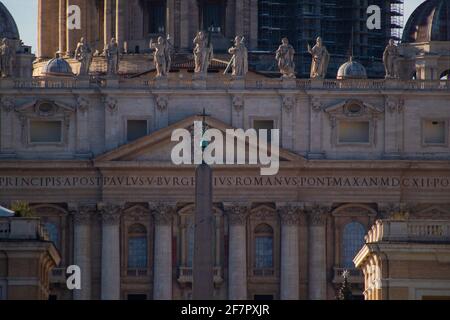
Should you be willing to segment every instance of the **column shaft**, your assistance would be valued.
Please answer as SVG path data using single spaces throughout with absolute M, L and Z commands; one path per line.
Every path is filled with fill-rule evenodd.
M 118 47 L 121 53 L 124 49 L 124 42 L 126 41 L 125 36 L 125 8 L 126 0 L 116 0 L 116 27 L 115 25 L 116 30 L 115 34 L 117 39 Z
M 309 299 L 314 300 L 325 300 L 327 296 L 326 256 L 326 209 L 318 208 L 314 208 L 310 216 L 309 239 L 309 282 Z
M 174 212 L 174 206 L 159 204 L 152 207 L 155 222 L 154 265 L 154 270 L 153 293 L 154 300 L 172 300 L 172 220 Z
M 111 41 L 112 35 L 112 0 L 104 0 L 104 46 L 106 47 L 107 44 Z
M 74 300 L 91 300 L 91 270 L 90 247 L 91 244 L 90 239 L 90 215 L 82 211 L 75 213 L 74 220 L 74 264 L 80 268 L 81 274 L 81 289 L 72 291 Z
M 66 0 L 59 0 L 59 53 L 64 54 L 66 50 L 66 34 L 67 30 L 66 25 L 66 14 L 67 16 L 66 7 Z
M 105 210 L 102 216 L 102 258 L 101 263 L 102 267 L 101 278 L 101 300 L 120 300 L 120 227 L 119 223 L 120 219 L 119 208 L 110 208 L 105 209 Z
M 229 234 L 229 247 L 228 284 L 228 292 L 229 300 L 247 300 L 247 261 L 246 238 L 246 221 L 247 207 L 233 207 L 228 210 Z
M 283 224 L 281 231 L 281 259 L 280 300 L 299 300 L 299 260 L 298 225 L 291 225 Z
M 154 262 L 154 300 L 172 300 L 172 244 L 171 238 L 172 230 L 170 225 L 156 225 L 155 230 Z

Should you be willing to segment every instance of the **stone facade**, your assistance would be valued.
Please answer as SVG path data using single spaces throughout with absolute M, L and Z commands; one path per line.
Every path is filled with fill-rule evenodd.
M 57 226 L 59 246 L 63 261 L 52 278 L 52 293 L 62 299 L 124 299 L 136 296 L 159 299 L 183 299 L 191 297 L 192 273 L 189 264 L 189 219 L 194 198 L 194 166 L 173 166 L 170 159 L 172 130 L 176 128 L 191 128 L 204 106 L 209 115 L 206 125 L 223 131 L 231 127 L 251 128 L 260 120 L 271 120 L 281 131 L 280 173 L 273 177 L 261 177 L 258 169 L 248 166 L 214 166 L 214 200 L 216 208 L 216 230 L 215 295 L 219 298 L 241 299 L 267 297 L 290 299 L 333 299 L 343 269 L 345 226 L 356 221 L 367 230 L 377 218 L 404 206 L 439 219 L 447 219 L 449 211 L 450 175 L 448 138 L 443 145 L 424 144 L 423 122 L 429 120 L 444 121 L 447 137 L 450 114 L 448 108 L 449 89 L 440 82 L 423 88 L 418 80 L 413 91 L 404 81 L 297 81 L 286 87 L 281 80 L 248 80 L 240 87 L 210 78 L 202 88 L 187 80 L 169 81 L 163 88 L 151 80 L 118 79 L 100 84 L 60 79 L 17 81 L 9 88 L 2 86 L 0 179 L 2 189 L 0 201 L 6 205 L 18 199 L 32 204 L 40 216 Z M 147 244 L 147 266 L 142 269 L 128 268 L 128 233 L 135 223 L 144 227 Z M 62 140 L 57 143 L 33 143 L 30 139 L 30 124 L 36 120 L 61 122 Z M 273 240 L 272 268 L 255 269 L 256 232 L 262 225 Z M 362 143 L 340 142 L 340 124 L 357 120 L 369 122 L 369 141 Z M 83 271 L 85 284 L 80 292 L 65 290 L 59 270 L 71 264 L 79 264 Z M 128 143 L 127 131 L 128 120 L 148 120 L 148 135 Z M 355 294 L 362 294 L 362 278 L 355 269 L 353 279 Z
M 52 242 L 50 242 L 45 230 L 39 219 L 35 218 L 0 217 L 0 300 L 48 300 L 50 292 L 50 283 L 49 278 L 51 270 L 60 263 L 60 256 L 58 251 Z
M 118 75 L 101 77 L 106 65 L 102 56 L 95 56 L 90 77 L 53 76 L 0 79 L 0 203 L 6 207 L 16 200 L 27 201 L 47 226 L 52 240 L 61 253 L 61 264 L 51 274 L 50 294 L 59 299 L 191 299 L 193 278 L 192 263 L 195 165 L 173 165 L 171 135 L 175 129 L 191 130 L 195 121 L 205 120 L 206 126 L 224 132 L 230 128 L 255 129 L 271 127 L 280 131 L 280 172 L 275 176 L 260 176 L 260 167 L 252 165 L 213 165 L 214 239 L 214 297 L 220 299 L 334 299 L 344 269 L 350 269 L 354 295 L 362 297 L 364 292 L 362 273 L 354 268 L 353 257 L 364 244 L 364 235 L 378 218 L 390 217 L 406 210 L 414 218 L 447 221 L 450 213 L 450 82 L 441 80 L 345 79 L 271 79 L 251 70 L 244 79 L 234 79 L 222 74 L 226 61 L 212 61 L 212 71 L 201 81 L 192 76 L 192 60 L 174 61 L 176 68 L 166 79 L 154 79 L 154 72 L 148 69 L 151 55 L 127 54 L 122 57 Z M 70 1 L 82 8 L 82 31 L 66 32 L 64 16 L 67 1 L 40 1 L 39 55 L 44 61 L 57 50 L 70 55 L 82 35 L 95 44 L 98 51 L 114 35 L 121 46 L 147 46 L 147 35 L 136 35 L 131 29 L 142 29 L 137 20 L 124 22 L 144 1 Z M 198 1 L 168 0 L 169 30 L 176 48 L 181 54 L 190 47 L 192 37 L 199 28 Z M 254 0 L 244 1 L 227 1 L 227 33 L 244 34 L 251 42 L 256 40 L 253 15 L 249 9 Z M 65 267 L 77 264 L 82 270 L 82 289 L 71 292 L 65 286 Z M 39 75 L 44 62 L 36 61 L 34 72 Z M 248 149 L 259 147 L 249 140 Z

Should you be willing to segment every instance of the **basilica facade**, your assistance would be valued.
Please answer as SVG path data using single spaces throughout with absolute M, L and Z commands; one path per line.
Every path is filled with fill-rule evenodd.
M 362 298 L 366 292 L 362 270 L 356 268 L 353 259 L 364 245 L 364 237 L 378 219 L 395 219 L 400 214 L 419 221 L 450 221 L 450 82 L 437 76 L 450 70 L 443 47 L 450 47 L 450 33 L 446 39 L 421 38 L 421 44 L 409 39 L 400 45 L 399 65 L 409 77 L 416 65 L 418 78 L 411 80 L 397 78 L 367 79 L 363 66 L 351 59 L 339 69 L 338 79 L 296 79 L 292 77 L 272 78 L 251 69 L 240 78 L 222 74 L 228 61 L 213 59 L 205 76 L 195 76 L 193 59 L 187 52 L 174 56 L 169 75 L 161 78 L 150 53 L 144 56 L 121 52 L 118 73 L 107 74 L 108 57 L 94 54 L 89 75 L 76 77 L 81 63 L 67 53 L 76 50 L 80 36 L 99 43 L 93 50 L 102 51 L 110 37 L 116 36 L 119 48 L 124 40 L 133 47 L 149 45 L 127 37 L 119 9 L 113 24 L 110 0 L 88 2 L 105 8 L 102 29 L 91 24 L 81 32 L 65 30 L 61 21 L 59 34 L 47 32 L 49 15 L 58 15 L 59 1 L 40 1 L 39 59 L 34 63 L 33 77 L 15 76 L 0 79 L 0 204 L 8 208 L 16 201 L 27 202 L 44 224 L 61 257 L 60 265 L 51 271 L 49 297 L 57 299 L 191 299 L 193 273 L 195 165 L 176 166 L 171 162 L 172 132 L 176 129 L 191 129 L 195 121 L 205 120 L 207 126 L 224 132 L 231 128 L 280 129 L 280 170 L 276 176 L 260 176 L 260 167 L 252 165 L 213 165 L 214 237 L 214 297 L 218 299 L 333 299 L 347 269 L 354 296 Z M 66 267 L 77 264 L 81 270 L 81 290 L 67 290 Z M 232 23 L 231 34 L 250 34 L 248 46 L 252 46 L 253 19 L 249 17 Z M 182 34 L 201 27 L 184 17 L 170 27 Z M 174 32 L 177 47 L 192 50 L 192 41 L 186 42 Z M 427 297 L 445 295 L 440 288 L 426 290 Z M 443 15 L 429 25 L 448 22 Z M 448 274 L 444 272 L 435 276 L 448 281 Z M 85 9 L 86 1 L 72 1 Z M 115 0 L 118 9 L 125 1 Z M 421 299 L 419 291 L 411 296 Z M 249 141 L 248 148 L 258 148 Z M 416 26 L 411 21 L 409 32 Z M 443 240 L 450 240 L 446 232 Z M 421 46 L 427 50 L 416 51 Z

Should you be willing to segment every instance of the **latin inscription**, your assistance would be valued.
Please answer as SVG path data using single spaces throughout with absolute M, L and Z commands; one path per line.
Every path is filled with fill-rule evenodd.
M 266 188 L 275 187 L 302 188 L 371 188 L 375 189 L 394 188 L 421 189 L 450 189 L 450 177 L 406 177 L 384 176 L 279 176 L 215 176 L 213 182 L 215 187 L 262 187 Z M 170 187 L 191 188 L 195 186 L 195 180 L 193 176 L 105 176 L 101 177 L 95 176 L 35 176 L 31 177 L 19 176 L 0 176 L 0 189 L 72 188 L 121 188 L 128 187 L 132 188 L 147 187 L 161 188 Z

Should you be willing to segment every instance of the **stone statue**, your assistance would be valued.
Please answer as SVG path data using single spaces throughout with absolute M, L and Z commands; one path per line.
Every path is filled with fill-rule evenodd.
M 171 62 L 170 54 L 170 50 L 169 46 L 167 42 L 161 35 L 158 39 L 157 43 L 153 43 L 152 39 L 150 43 L 150 47 L 154 52 L 154 62 L 156 67 L 157 73 L 157 78 L 166 77 L 170 70 L 170 60 Z
M 245 77 L 248 71 L 248 51 L 245 45 L 244 41 L 244 37 L 236 36 L 233 47 L 229 48 L 228 52 L 233 56 L 229 64 L 232 66 L 232 75 L 235 77 Z M 229 68 L 228 66 L 225 72 L 227 74 Z
M 294 79 L 296 78 L 295 73 L 295 63 L 294 61 L 295 51 L 292 45 L 289 44 L 289 40 L 287 38 L 283 38 L 281 44 L 276 52 L 276 59 L 278 62 L 278 66 L 283 78 L 289 78 Z
M 207 74 L 208 68 L 213 56 L 213 49 L 211 45 L 207 43 L 207 41 L 204 31 L 199 31 L 193 42 L 194 44 L 194 49 L 193 54 L 194 52 L 195 68 L 195 73 Z
M 386 75 L 386 79 L 398 79 L 399 77 L 398 75 L 397 62 L 399 55 L 398 49 L 396 45 L 395 44 L 393 39 L 390 39 L 388 45 L 387 45 L 383 54 L 383 61 L 385 68 Z
M 308 43 L 308 52 L 312 55 L 312 59 L 311 70 L 310 75 L 311 79 L 324 79 L 326 76 L 329 63 L 330 59 L 330 55 L 325 46 L 323 45 L 321 37 L 317 37 L 316 44 L 312 49 Z
M 169 34 L 168 34 L 166 38 L 167 52 L 167 59 L 168 57 L 167 68 L 167 69 L 169 73 L 171 68 L 172 62 L 172 56 L 175 52 L 175 49 L 173 43 L 171 42 L 171 38 Z
M 13 76 L 13 64 L 15 57 L 15 53 L 16 53 L 14 48 L 11 44 L 11 40 L 5 38 L 1 40 L 0 49 L 0 67 L 1 77 L 5 78 Z
M 81 38 L 79 42 L 75 51 L 75 55 L 74 56 L 76 60 L 80 62 L 80 70 L 78 75 L 81 76 L 87 76 L 89 73 L 90 67 L 92 62 L 93 54 L 91 47 L 86 43 L 84 38 Z
M 112 38 L 109 44 L 104 49 L 107 62 L 107 74 L 110 75 L 116 75 L 118 74 L 119 64 L 119 51 L 117 42 L 115 38 Z

